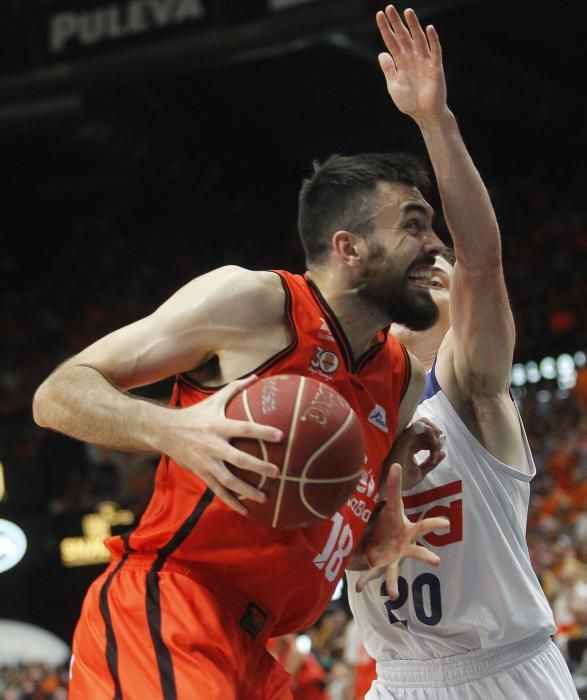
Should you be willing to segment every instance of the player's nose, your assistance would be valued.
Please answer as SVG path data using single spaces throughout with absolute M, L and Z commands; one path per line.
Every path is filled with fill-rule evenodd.
M 429 229 L 424 235 L 423 247 L 425 252 L 429 255 L 435 257 L 443 252 L 445 248 L 444 244 L 433 230 Z

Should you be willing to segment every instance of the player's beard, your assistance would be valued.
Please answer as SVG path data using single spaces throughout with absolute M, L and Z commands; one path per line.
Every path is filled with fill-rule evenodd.
M 406 270 L 398 270 L 381 245 L 372 244 L 369 270 L 358 290 L 358 294 L 366 304 L 387 318 L 391 322 L 401 324 L 414 331 L 422 331 L 431 328 L 438 320 L 439 310 L 428 289 L 419 290 L 410 286 L 408 275 L 412 269 L 420 265 L 434 265 L 434 257 L 422 256 L 414 261 Z

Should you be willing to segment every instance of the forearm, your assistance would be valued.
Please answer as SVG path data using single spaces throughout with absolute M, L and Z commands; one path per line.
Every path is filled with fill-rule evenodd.
M 434 170 L 443 206 L 446 222 L 451 234 L 459 262 L 472 272 L 481 271 L 500 263 L 501 256 L 500 234 L 493 207 L 487 190 L 470 156 L 461 136 L 455 117 L 447 108 L 441 115 L 418 122 Z
M 160 451 L 157 426 L 161 426 L 169 409 L 162 405 L 125 394 L 113 385 L 99 372 L 92 367 L 76 365 L 64 365 L 54 372 L 37 390 L 33 403 L 34 420 L 40 425 L 66 434 L 78 439 L 116 449 L 135 451 Z

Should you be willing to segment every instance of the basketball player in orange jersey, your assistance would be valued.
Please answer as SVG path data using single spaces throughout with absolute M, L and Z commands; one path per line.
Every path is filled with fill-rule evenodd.
M 500 232 L 489 195 L 468 153 L 447 100 L 439 39 L 432 26 L 423 31 L 413 10 L 406 10 L 403 19 L 391 5 L 376 20 L 388 52 L 379 57 L 390 95 L 398 108 L 415 120 L 421 131 L 435 172 L 447 223 L 455 245 L 456 263 L 446 252 L 437 257 L 429 284 L 440 311 L 438 321 L 429 329 L 419 331 L 396 325 L 391 330 L 427 367 L 426 389 L 414 417 L 433 420 L 446 434 L 446 459 L 403 497 L 406 514 L 415 521 L 433 513 L 449 516 L 449 531 L 424 537 L 442 559 L 434 570 L 424 561 L 406 560 L 399 565 L 396 594 L 392 599 L 384 587 L 384 571 L 349 572 L 349 599 L 364 646 L 377 663 L 377 679 L 365 697 L 369 700 L 577 700 L 577 693 L 564 659 L 550 638 L 555 629 L 552 613 L 531 565 L 525 538 L 530 482 L 536 472 L 526 435 L 509 388 L 515 331 L 502 268 Z M 369 563 L 377 564 L 372 548 Z
M 435 257 L 444 247 L 431 227 L 431 208 L 421 192 L 428 182 L 419 164 L 404 155 L 364 154 L 351 157 L 334 156 L 321 165 L 303 185 L 300 195 L 299 228 L 307 259 L 307 275 L 223 267 L 193 280 L 147 317 L 106 336 L 57 368 L 38 390 L 33 403 L 36 422 L 80 439 L 124 450 L 156 450 L 162 452 L 152 498 L 136 530 L 106 541 L 113 556 L 109 568 L 89 588 L 74 636 L 70 700 L 154 700 L 290 698 L 289 677 L 265 649 L 266 639 L 310 627 L 324 610 L 373 511 L 383 469 L 395 438 L 410 420 L 423 386 L 423 371 L 397 340 L 383 330 L 394 320 L 418 330 L 432 325 L 438 313 L 428 287 Z M 347 399 L 361 420 L 367 452 L 363 475 L 351 499 L 330 519 L 306 529 L 274 530 L 245 517 L 246 499 L 263 500 L 264 495 L 231 473 L 223 462 L 272 477 L 278 468 L 235 449 L 229 441 L 237 436 L 276 442 L 283 436 L 272 427 L 225 419 L 224 408 L 228 400 L 252 381 L 251 372 L 259 376 L 290 373 L 314 377 L 336 389 Z M 439 559 L 414 541 L 425 533 L 447 525 L 441 517 L 414 524 L 402 516 L 398 466 L 390 471 L 390 488 L 394 494 L 385 511 L 394 524 L 388 535 L 385 558 L 391 564 L 405 554 L 436 564 Z M 442 458 L 437 429 L 424 421 L 418 434 L 412 427 L 403 437 L 431 451 L 424 473 Z M 131 389 L 176 375 L 169 407 L 133 396 Z

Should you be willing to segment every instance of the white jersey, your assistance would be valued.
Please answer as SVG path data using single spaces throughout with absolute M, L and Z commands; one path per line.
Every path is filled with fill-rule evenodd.
M 495 648 L 526 639 L 542 632 L 546 638 L 556 629 L 550 608 L 530 563 L 525 536 L 530 483 L 535 473 L 535 466 L 522 424 L 521 429 L 529 469 L 524 473 L 497 460 L 473 436 L 455 411 L 431 372 L 427 378 L 425 395 L 413 418 L 427 417 L 446 433 L 445 458 L 418 486 L 404 494 L 405 514 L 414 521 L 424 517 L 445 516 L 450 520 L 450 530 L 426 535 L 425 542 L 442 560 L 437 568 L 413 559 L 405 560 L 400 566 L 399 599 L 393 602 L 387 596 L 383 578 L 373 581 L 359 594 L 354 591 L 359 572 L 347 572 L 350 605 L 366 650 L 378 663 L 393 660 L 423 660 L 452 656 L 474 650 Z

